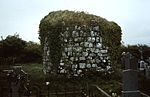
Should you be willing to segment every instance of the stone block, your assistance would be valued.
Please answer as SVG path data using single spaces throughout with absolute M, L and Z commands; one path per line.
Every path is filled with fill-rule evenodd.
M 122 97 L 140 97 L 140 91 L 136 90 L 138 91 L 122 91 Z
M 138 90 L 138 75 L 136 70 L 133 70 L 129 69 L 127 70 L 123 70 L 123 91 L 133 91 Z

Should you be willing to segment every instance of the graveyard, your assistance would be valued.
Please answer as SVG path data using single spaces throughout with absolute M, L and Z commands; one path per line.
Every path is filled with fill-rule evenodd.
M 41 55 L 42 55 L 41 63 L 33 62 L 35 63 L 21 63 L 13 60 L 6 67 L 1 64 L 5 64 L 1 62 L 0 74 L 0 97 L 150 97 L 150 58 L 148 59 L 144 58 L 143 52 L 141 48 L 139 50 L 140 54 L 140 58 L 137 58 L 133 53 L 128 51 L 128 49 L 122 49 L 122 42 L 121 44 L 122 36 L 122 31 L 120 26 L 116 23 L 112 21 L 109 21 L 102 17 L 83 12 L 78 12 L 65 10 L 63 11 L 53 11 L 41 19 L 39 26 L 39 37 L 41 45 L 40 46 L 42 51 Z

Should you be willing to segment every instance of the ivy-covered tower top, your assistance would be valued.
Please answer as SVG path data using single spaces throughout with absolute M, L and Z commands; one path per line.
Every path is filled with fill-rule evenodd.
M 121 44 L 121 28 L 114 22 L 107 21 L 106 19 L 90 14 L 82 12 L 77 12 L 65 10 L 66 11 L 59 11 L 51 12 L 41 20 L 39 28 L 39 36 L 43 50 L 43 64 L 45 75 L 48 71 L 48 73 L 63 73 L 76 76 L 83 74 L 84 74 L 84 71 L 93 70 L 93 69 L 99 71 L 105 70 L 110 71 L 107 69 L 113 68 L 112 64 L 116 64 L 119 55 L 118 51 Z

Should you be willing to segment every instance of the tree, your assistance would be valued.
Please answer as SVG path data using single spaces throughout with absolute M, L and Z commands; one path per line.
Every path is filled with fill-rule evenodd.
M 122 52 L 129 52 L 135 57 L 139 59 L 140 59 L 141 55 L 140 50 L 141 50 L 143 55 L 143 59 L 145 59 L 149 57 L 150 57 L 150 47 L 146 45 L 141 44 L 139 45 L 134 45 L 122 46 L 121 49 Z
M 26 41 L 25 41 L 18 37 L 20 36 L 17 34 L 14 35 L 13 36 L 9 35 L 5 38 L 7 39 L 2 39 L 0 42 L 0 54 L 1 52 L 0 57 L 4 59 L 10 58 L 8 59 L 17 59 L 14 61 L 20 61 L 18 60 L 24 49 L 26 45 Z
M 42 58 L 41 50 L 40 46 L 41 45 L 31 41 L 27 42 L 26 41 L 21 39 L 18 34 L 14 34 L 13 36 L 9 35 L 5 38 L 7 39 L 2 39 L 0 42 L 0 60 L 3 64 L 8 63 L 6 64 L 11 64 L 15 62 L 16 63 L 25 63 L 32 62 L 30 63 L 37 62 L 41 62 Z
M 34 43 L 36 42 L 29 41 L 28 43 L 27 41 L 27 46 L 25 47 L 24 52 L 22 56 L 24 60 L 22 61 L 25 62 L 41 62 L 42 60 L 42 53 L 41 49 L 40 44 Z

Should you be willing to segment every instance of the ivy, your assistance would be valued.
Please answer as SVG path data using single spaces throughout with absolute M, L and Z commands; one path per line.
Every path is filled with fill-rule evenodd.
M 60 37 L 61 33 L 67 31 L 65 30 L 70 30 L 67 32 L 71 33 L 76 25 L 82 26 L 86 25 L 87 28 L 82 31 L 88 32 L 90 26 L 93 26 L 91 25 L 94 19 L 94 22 L 95 20 L 97 24 L 100 28 L 100 31 L 102 35 L 103 39 L 103 44 L 107 47 L 109 48 L 109 54 L 111 58 L 112 63 L 115 64 L 118 59 L 118 57 L 121 55 L 118 52 L 120 48 L 121 42 L 121 27 L 114 22 L 107 21 L 107 20 L 99 16 L 94 15 L 83 12 L 77 12 L 65 10 L 66 11 L 55 11 L 51 12 L 42 19 L 39 26 L 39 38 L 41 42 L 42 47 L 43 47 L 45 39 L 45 37 L 50 37 L 48 38 L 50 50 L 50 58 L 52 62 L 52 64 L 56 64 L 56 66 L 59 62 L 61 57 L 61 53 L 63 48 L 61 45 L 62 42 Z M 69 28 L 69 29 L 66 28 L 70 27 Z

